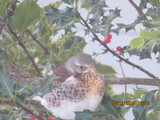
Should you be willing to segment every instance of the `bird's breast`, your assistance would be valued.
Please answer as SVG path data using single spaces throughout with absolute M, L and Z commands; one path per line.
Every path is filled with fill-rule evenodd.
M 84 85 L 85 83 L 88 89 L 88 95 L 91 96 L 100 95 L 98 96 L 103 96 L 104 92 L 104 81 L 102 76 L 100 75 L 102 74 L 96 73 L 94 74 L 82 74 L 82 78 L 80 79 L 83 79 L 84 83 Z

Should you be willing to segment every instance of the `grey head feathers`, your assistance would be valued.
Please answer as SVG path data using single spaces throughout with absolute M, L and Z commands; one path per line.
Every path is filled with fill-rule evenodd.
M 93 60 L 91 56 L 85 53 L 79 53 L 79 54 L 72 57 L 66 62 L 65 67 L 66 69 L 70 71 L 70 72 L 74 74 L 75 73 L 81 73 L 86 72 L 86 69 L 91 66 L 95 66 L 96 62 L 95 64 L 95 60 Z

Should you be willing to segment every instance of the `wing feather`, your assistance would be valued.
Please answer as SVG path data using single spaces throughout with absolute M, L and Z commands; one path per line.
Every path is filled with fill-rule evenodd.
M 69 79 L 64 82 L 64 83 L 54 86 L 53 91 L 53 92 L 47 94 L 42 98 L 47 101 L 49 107 L 55 107 L 60 106 L 62 102 L 67 101 L 74 102 L 78 102 L 84 99 L 88 91 L 88 86 L 87 88 L 85 83 L 84 85 L 84 82 L 75 78 L 73 79 Z M 71 78 L 73 78 L 72 76 Z

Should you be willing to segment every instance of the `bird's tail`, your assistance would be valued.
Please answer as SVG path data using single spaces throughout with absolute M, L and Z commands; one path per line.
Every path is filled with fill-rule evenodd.
M 39 96 L 35 96 L 31 99 L 33 100 L 41 102 L 43 99 Z

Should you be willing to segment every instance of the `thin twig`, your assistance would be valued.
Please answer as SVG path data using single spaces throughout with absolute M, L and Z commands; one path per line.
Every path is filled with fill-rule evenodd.
M 107 78 L 106 76 L 105 80 L 105 84 L 118 84 L 118 85 L 122 84 L 120 85 L 127 84 L 142 85 L 147 85 L 156 86 L 160 86 L 160 80 L 156 79 L 142 78 L 127 78 L 129 77 L 123 78 Z
M 43 48 L 43 49 L 47 55 L 48 53 L 49 55 L 48 49 L 42 45 L 40 41 L 38 41 L 32 33 L 28 30 L 27 31 L 34 41 L 42 48 Z
M 27 55 L 30 60 L 31 60 L 32 64 L 36 70 L 39 76 L 41 76 L 41 73 L 36 64 L 34 61 L 34 60 L 31 56 L 26 48 L 19 38 L 9 25 L 8 26 L 8 27 L 10 31 L 13 35 L 18 41 L 19 44 L 23 49 Z
M 142 9 L 137 6 L 134 2 L 133 0 L 128 0 L 137 11 L 139 15 L 145 19 L 145 20 L 149 20 L 148 19 L 144 13 L 143 13 Z
M 123 78 L 126 78 L 125 75 L 122 65 L 122 62 L 121 64 L 122 61 L 119 61 L 120 67 L 122 72 Z M 123 101 L 125 101 L 127 93 L 127 84 L 125 84 L 125 92 L 123 97 Z
M 0 33 L 1 33 L 4 26 L 5 26 L 8 19 L 12 14 L 16 7 L 16 3 L 18 3 L 18 0 L 15 0 L 15 1 L 11 3 L 11 8 L 8 8 L 6 16 L 3 17 L 3 20 L 0 25 Z
M 79 12 L 77 10 L 77 13 L 81 20 L 84 22 L 85 26 L 86 27 L 90 30 L 93 35 L 95 40 L 99 42 L 104 48 L 106 48 L 107 51 L 111 53 L 122 61 L 123 61 L 128 64 L 136 68 L 145 73 L 149 76 L 154 79 L 158 79 L 158 77 L 157 77 L 153 74 L 146 70 L 140 66 L 131 62 L 127 59 L 124 58 L 118 54 L 114 51 L 110 49 L 107 45 L 107 44 L 100 40 L 98 36 L 93 32 L 92 31 L 92 30 L 88 23 L 87 24 L 87 20 L 86 22 L 81 16 Z
M 33 115 L 40 120 L 45 120 L 43 118 L 39 116 L 32 112 L 32 110 L 30 110 L 27 108 L 23 106 L 17 102 L 14 103 L 23 109 L 23 110 L 31 114 L 32 115 Z

